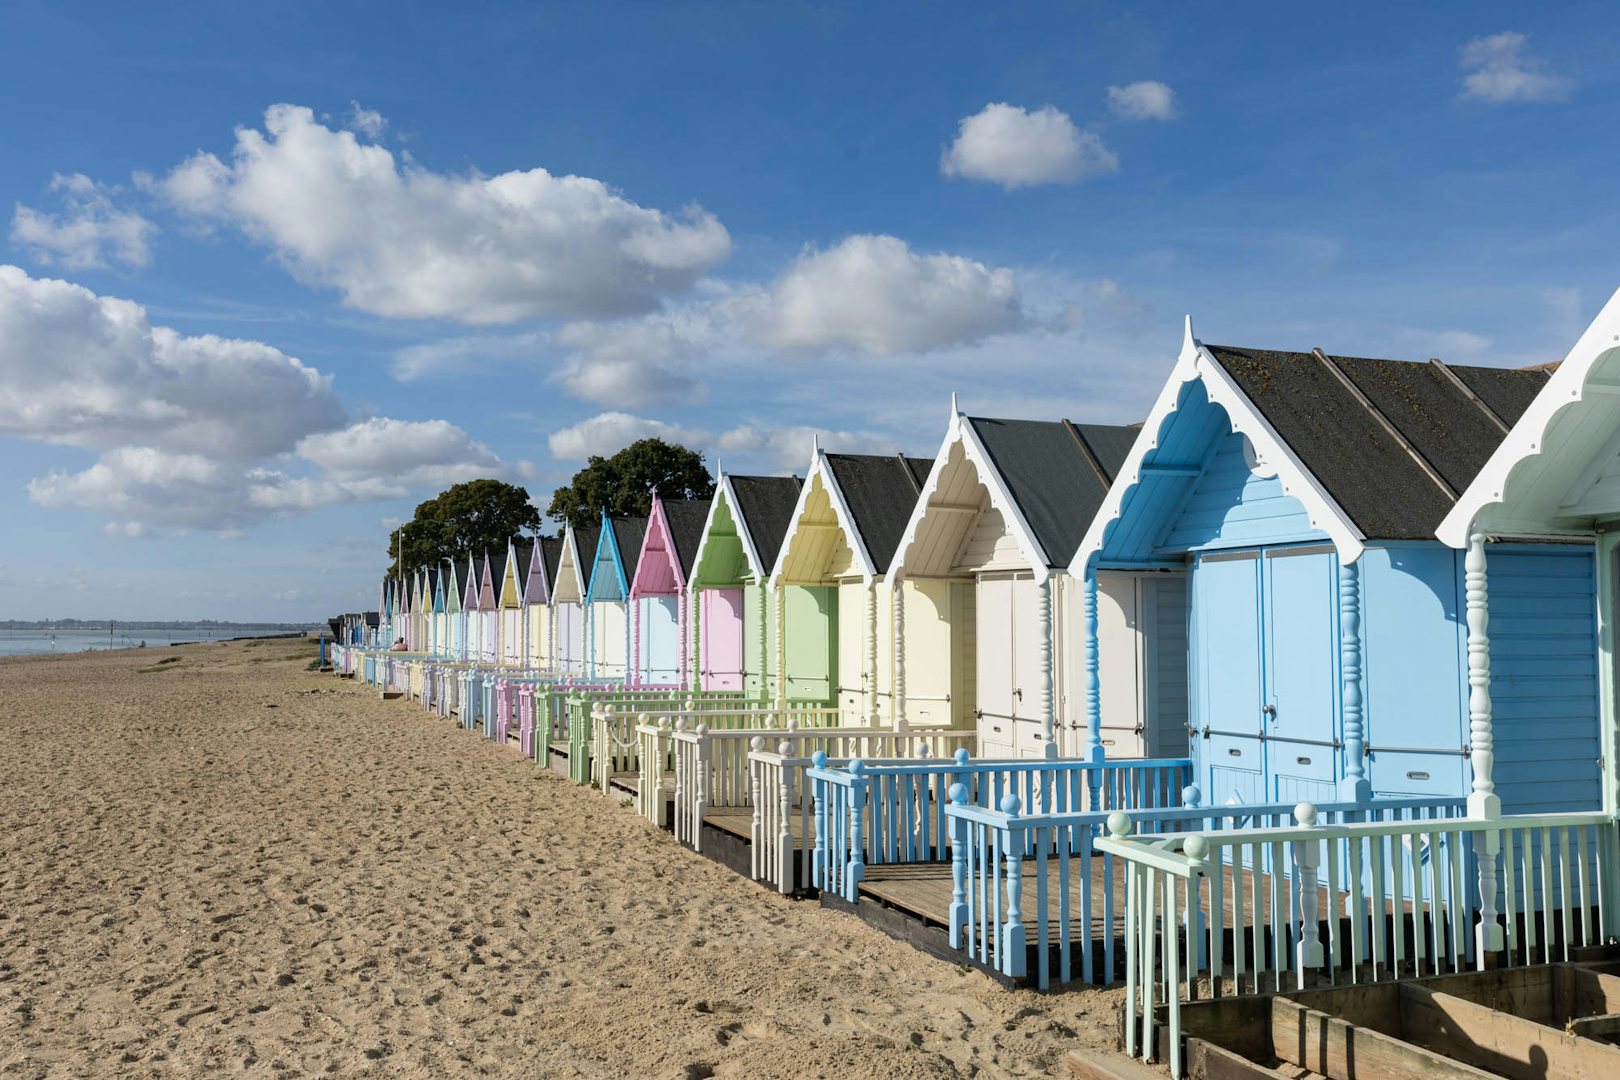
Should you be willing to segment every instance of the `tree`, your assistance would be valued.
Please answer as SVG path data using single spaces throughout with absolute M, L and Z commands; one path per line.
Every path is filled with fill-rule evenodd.
M 524 488 L 492 479 L 481 479 L 454 485 L 434 498 L 418 505 L 413 518 L 391 534 L 389 546 L 390 567 L 396 563 L 406 572 L 449 559 L 465 559 L 469 554 L 504 549 L 509 540 L 525 530 L 538 531 L 542 518 Z M 403 536 L 403 557 L 399 549 Z
M 683 446 L 654 438 L 644 438 L 606 458 L 593 454 L 568 485 L 555 490 L 546 516 L 578 528 L 597 524 L 604 509 L 611 516 L 647 516 L 651 510 L 651 493 L 655 489 L 665 498 L 708 498 L 715 492 L 714 480 L 704 465 L 702 455 Z

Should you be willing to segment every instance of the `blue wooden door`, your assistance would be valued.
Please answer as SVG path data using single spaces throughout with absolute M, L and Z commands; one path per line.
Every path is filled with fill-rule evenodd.
M 1279 548 L 1266 551 L 1264 590 L 1267 699 L 1262 710 L 1265 717 L 1271 798 L 1277 802 L 1333 799 L 1337 772 L 1336 724 L 1339 672 L 1338 608 L 1332 549 Z
M 1265 744 L 1261 737 L 1264 668 L 1262 658 L 1261 560 L 1256 552 L 1200 557 L 1193 579 L 1193 623 L 1197 649 L 1196 678 L 1197 724 L 1204 736 L 1197 742 L 1202 758 L 1200 771 L 1205 805 L 1265 800 Z

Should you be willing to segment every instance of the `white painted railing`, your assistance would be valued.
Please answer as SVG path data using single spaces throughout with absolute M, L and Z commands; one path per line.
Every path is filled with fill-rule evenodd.
M 711 730 L 755 731 L 773 728 L 824 728 L 836 725 L 840 714 L 836 708 L 791 703 L 783 707 L 731 708 L 723 701 L 704 701 L 689 697 L 677 706 L 635 712 L 604 705 L 592 715 L 591 782 L 605 790 L 609 776 L 642 773 L 638 725 L 664 723 L 672 729 L 679 727 L 693 731 L 701 722 Z M 649 764 L 649 771 L 661 774 L 653 777 L 654 782 L 661 782 L 666 758 L 658 755 Z
M 675 781 L 675 832 L 678 839 L 702 851 L 702 823 L 709 809 L 754 807 L 753 786 L 749 757 L 759 739 L 759 750 L 775 742 L 780 753 L 785 742 L 794 756 L 829 760 L 834 753 L 842 760 L 870 754 L 889 758 L 906 751 L 934 757 L 976 743 L 976 730 L 935 730 L 900 733 L 866 727 L 813 727 L 791 720 L 786 727 L 763 730 L 713 730 L 705 718 L 693 728 L 672 732 L 671 741 Z M 838 709 L 816 710 L 837 717 Z
M 1324 824 L 1319 809 L 1304 802 L 1296 808 L 1294 827 L 1185 834 L 1152 839 L 1136 836 L 1125 817 L 1110 818 L 1108 836 L 1096 839 L 1096 847 L 1123 860 L 1126 874 L 1126 1039 L 1128 1051 L 1150 1059 L 1155 1052 L 1155 1006 L 1165 1006 L 1171 1074 L 1181 1074 L 1180 1002 L 1197 994 L 1246 994 L 1304 987 L 1308 976 L 1352 983 L 1486 967 L 1492 955 L 1509 964 L 1568 959 L 1572 949 L 1609 940 L 1615 927 L 1616 822 L 1601 814 L 1550 814 L 1499 818 Z M 1002 934 L 1022 933 L 1022 918 L 1015 896 Z

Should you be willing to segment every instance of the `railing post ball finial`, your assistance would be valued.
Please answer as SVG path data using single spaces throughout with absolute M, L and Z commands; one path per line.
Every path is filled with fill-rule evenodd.
M 822 750 L 818 750 L 813 753 L 811 760 L 813 764 L 816 768 L 824 768 L 827 766 L 828 756 L 826 752 Z
M 685 732 L 688 720 L 684 717 L 680 717 L 675 720 L 674 725 L 675 730 L 679 732 Z
M 950 786 L 948 793 L 949 800 L 953 803 L 959 805 L 965 804 L 967 799 L 967 789 L 965 785 L 961 783 L 955 783 Z
M 1202 794 L 1199 788 L 1195 785 L 1187 785 L 1182 790 L 1181 795 L 1183 806 L 1196 807 L 1201 805 Z
M 1307 801 L 1301 801 L 1294 809 L 1293 815 L 1297 823 L 1303 827 L 1310 827 L 1316 824 L 1318 816 L 1317 808 L 1311 803 Z
M 670 720 L 668 716 L 660 716 L 658 719 L 658 728 L 667 730 L 670 726 Z
M 709 731 L 708 725 L 705 723 L 699 723 L 696 729 L 696 733 L 699 738 L 705 738 Z
M 650 722 L 650 717 L 648 713 L 644 712 L 638 714 L 637 723 L 640 724 L 645 724 Z
M 787 724 L 787 729 L 791 732 L 798 732 L 800 724 L 798 718 L 791 718 Z
M 750 747 L 752 751 L 761 752 L 765 749 L 765 740 L 763 736 L 756 735 L 750 739 Z
M 778 745 L 778 753 L 785 757 L 792 756 L 794 749 L 793 744 L 787 740 L 782 740 Z M 817 752 L 822 754 L 823 761 L 825 757 L 824 752 Z
M 1000 800 L 1000 806 L 1003 813 L 1010 816 L 1018 814 L 1021 808 L 1021 802 L 1017 795 L 1009 792 Z
M 1117 838 L 1124 838 L 1131 835 L 1134 825 L 1132 820 L 1128 814 L 1121 810 L 1116 810 L 1107 817 L 1107 826 L 1111 836 Z
M 1200 834 L 1193 834 L 1186 839 L 1183 844 L 1183 853 L 1193 862 L 1203 862 L 1209 850 L 1209 841 Z
M 848 768 L 852 776 L 861 777 L 865 775 L 867 767 L 864 760 L 857 758 L 850 762 Z
M 687 711 L 691 711 L 695 710 L 696 706 L 695 700 L 689 697 L 684 700 L 684 709 Z
M 967 766 L 971 755 L 969 751 L 964 747 L 957 749 L 954 755 L 954 760 L 958 766 Z

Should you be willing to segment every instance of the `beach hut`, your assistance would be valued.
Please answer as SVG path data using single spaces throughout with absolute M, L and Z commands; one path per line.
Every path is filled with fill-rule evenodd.
M 596 527 L 576 528 L 570 525 L 564 531 L 554 583 L 553 602 L 554 641 L 559 671 L 578 680 L 586 675 L 589 652 L 585 608 L 600 531 Z
M 532 544 L 515 538 L 508 542 L 504 569 L 501 575 L 498 602 L 500 613 L 500 664 L 517 667 L 523 663 L 527 652 L 526 633 L 526 621 L 524 617 L 524 588 L 532 555 Z
M 591 567 L 585 605 L 588 631 L 587 674 L 592 680 L 607 682 L 629 681 L 630 677 L 630 628 L 629 609 L 630 579 L 646 528 L 647 519 L 638 517 L 608 517 L 604 512 Z
M 779 681 L 778 699 L 836 701 L 845 724 L 877 726 L 883 722 L 883 701 L 890 697 L 887 658 L 892 652 L 888 631 L 889 605 L 883 577 L 932 464 L 929 459 L 905 456 L 827 454 L 817 443 L 770 581 L 778 593 L 778 665 L 785 677 Z
M 432 626 L 431 641 L 428 652 L 435 657 L 446 655 L 448 644 L 448 631 L 445 578 L 447 568 L 442 564 L 427 571 L 432 585 Z
M 690 687 L 694 685 L 695 627 L 689 585 L 693 564 L 711 505 L 710 499 L 663 500 L 655 492 L 643 540 L 635 561 L 630 594 L 633 613 L 631 657 L 637 685 Z
M 444 585 L 445 603 L 445 638 L 441 656 L 450 660 L 458 660 L 462 658 L 464 626 L 461 604 L 465 590 L 466 562 L 456 559 L 445 559 L 441 565 L 441 574 Z
M 460 639 L 461 645 L 458 658 L 464 662 L 477 661 L 479 654 L 479 644 L 481 637 L 482 623 L 478 613 L 480 584 L 479 580 L 480 566 L 476 555 L 469 554 L 465 560 L 457 560 L 458 570 L 463 591 L 460 606 L 460 620 L 461 624 Z
M 1470 815 L 1495 818 L 1503 808 L 1524 813 L 1529 792 L 1541 793 L 1532 809 L 1547 812 L 1601 807 L 1610 818 L 1620 816 L 1614 633 L 1620 552 L 1620 293 L 1614 295 L 1559 365 L 1439 525 L 1437 536 L 1464 556 L 1472 775 Z M 1502 544 L 1508 540 L 1577 542 L 1594 547 L 1590 575 L 1583 559 L 1565 558 L 1563 574 L 1526 575 L 1522 554 L 1508 554 Z M 1563 678 L 1549 679 L 1545 662 L 1528 669 L 1524 638 L 1530 635 L 1548 661 L 1559 657 Z M 1613 914 L 1617 881 L 1602 881 L 1604 912 Z M 1594 635 L 1584 617 L 1595 608 L 1600 632 Z M 1587 713 L 1589 696 L 1597 697 L 1597 723 Z M 1584 648 L 1593 662 L 1576 659 Z
M 692 570 L 691 585 L 697 594 L 701 689 L 719 691 L 744 691 L 749 700 L 775 701 L 776 650 L 774 644 L 773 594 L 768 581 L 797 505 L 802 482 L 798 477 L 732 476 L 721 471 Z
M 1470 753 L 1464 559 L 1435 538 L 1435 530 L 1547 380 L 1547 373 L 1372 359 L 1203 345 L 1193 337 L 1190 319 L 1179 359 L 1070 566 L 1074 577 L 1111 570 L 1184 579 L 1181 590 L 1162 594 L 1154 618 L 1184 620 L 1189 629 L 1186 680 L 1197 785 L 1206 804 L 1366 799 L 1370 794 L 1444 798 L 1464 794 Z M 1564 703 L 1571 723 L 1595 730 L 1595 673 L 1589 652 L 1568 646 L 1595 633 L 1591 595 L 1554 610 L 1506 614 L 1494 649 L 1502 669 Z M 1593 580 L 1589 544 L 1488 544 L 1503 594 L 1534 595 L 1545 579 Z M 1596 783 L 1595 744 L 1548 744 L 1539 753 L 1547 772 L 1570 782 L 1546 791 L 1527 770 L 1497 789 L 1516 810 L 1568 799 Z M 1090 746 L 1098 750 L 1105 673 L 1118 662 L 1096 631 L 1095 601 L 1088 588 L 1080 644 Z M 1536 742 L 1535 725 L 1525 721 L 1511 737 Z
M 478 601 L 478 619 L 480 627 L 478 660 L 486 664 L 495 664 L 500 662 L 500 591 L 506 568 L 506 554 L 503 550 L 493 553 L 485 552 L 480 570 Z
M 560 540 L 550 541 L 537 537 L 529 549 L 528 564 L 523 592 L 524 606 L 523 614 L 526 646 L 525 664 L 536 670 L 551 670 L 550 641 L 551 584 L 554 561 L 548 562 L 546 547 L 547 543 L 555 544 L 560 552 Z
M 1067 663 L 1081 594 L 1067 572 L 1079 541 L 1138 433 L 1133 427 L 967 417 L 953 399 L 947 431 L 899 543 L 886 583 L 895 606 L 892 621 L 896 710 L 907 723 L 978 727 L 981 757 L 1079 756 L 1084 744 L 1073 732 L 1074 664 Z M 1161 625 L 1150 617 L 1156 606 L 1153 581 L 1111 572 L 1100 581 L 1099 633 L 1121 656 L 1136 655 L 1138 664 L 1110 669 L 1110 711 L 1104 717 L 1104 741 L 1111 756 L 1134 757 L 1185 753 L 1185 696 L 1160 701 L 1154 676 L 1159 662 L 1179 662 L 1186 643 L 1180 622 Z M 1173 736 L 1160 747 L 1161 730 Z

